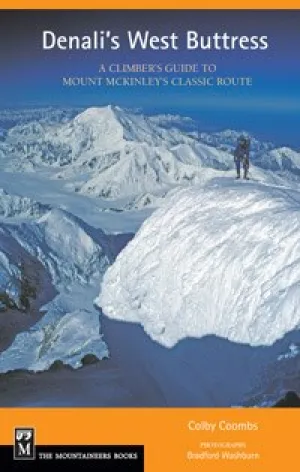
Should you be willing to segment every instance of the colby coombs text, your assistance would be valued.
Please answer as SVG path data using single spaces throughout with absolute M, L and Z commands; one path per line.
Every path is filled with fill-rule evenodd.
M 187 425 L 187 426 L 190 431 L 206 431 L 215 432 L 216 430 L 229 432 L 232 431 L 259 431 L 259 424 L 250 421 L 244 422 L 229 422 L 225 420 L 221 420 L 218 422 L 211 422 L 204 420 L 199 421 L 195 420 L 190 420 Z

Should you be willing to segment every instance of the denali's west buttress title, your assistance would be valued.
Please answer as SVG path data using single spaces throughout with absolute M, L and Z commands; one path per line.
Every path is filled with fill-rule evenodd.
M 217 32 L 209 36 L 202 36 L 196 31 L 187 31 L 185 35 L 185 40 L 184 47 L 188 50 L 195 50 L 199 49 L 208 50 L 212 49 L 221 50 L 226 50 L 237 49 L 248 50 L 267 49 L 269 45 L 267 36 L 233 36 L 225 32 L 221 34 Z M 122 45 L 120 36 L 114 34 L 110 31 L 93 31 L 90 35 L 78 36 L 57 36 L 56 33 L 51 31 L 43 31 L 42 37 L 43 39 L 42 44 L 44 50 L 52 49 L 56 47 L 62 50 L 72 49 L 93 50 L 103 50 L 105 49 L 116 50 L 120 49 Z M 141 49 L 142 50 L 150 49 L 155 50 L 179 50 L 183 40 L 174 31 L 168 35 L 163 35 L 159 36 L 152 34 L 148 30 L 144 31 L 136 30 L 138 31 L 127 31 L 125 35 L 128 45 L 131 50 Z

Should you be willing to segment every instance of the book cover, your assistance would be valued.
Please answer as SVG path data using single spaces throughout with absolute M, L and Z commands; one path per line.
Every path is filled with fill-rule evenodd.
M 7 470 L 49 470 L 80 465 L 90 470 L 135 471 L 251 470 L 268 472 L 297 463 L 297 426 L 300 402 L 300 294 L 299 237 L 300 233 L 299 42 L 299 10 L 148 9 L 33 10 L 2 10 L 0 16 L 0 402 L 1 411 L 0 456 Z

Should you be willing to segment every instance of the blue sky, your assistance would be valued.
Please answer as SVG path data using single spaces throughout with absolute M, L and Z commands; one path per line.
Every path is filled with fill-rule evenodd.
M 0 12 L 0 59 L 1 63 L 0 86 L 0 107 L 17 107 L 46 105 L 63 106 L 92 106 L 111 103 L 126 107 L 142 108 L 146 113 L 172 112 L 191 116 L 198 119 L 200 128 L 210 130 L 229 128 L 246 129 L 263 139 L 272 140 L 279 144 L 287 144 L 300 148 L 300 11 L 197 11 L 130 11 Z M 97 76 L 98 64 L 111 62 L 134 63 L 216 63 L 220 76 L 252 76 L 254 85 L 250 88 L 202 88 L 198 87 L 130 88 L 67 88 L 62 86 L 61 77 L 66 76 Z M 183 38 L 187 30 L 195 30 L 204 35 L 216 32 L 238 35 L 268 35 L 269 47 L 266 51 L 188 51 L 183 47 L 178 51 L 130 51 L 125 45 L 125 31 L 148 28 L 153 34 L 168 34 L 174 31 Z M 108 29 L 121 36 L 122 48 L 118 51 L 43 51 L 41 38 L 43 29 L 49 29 L 63 35 L 85 35 L 95 30 Z

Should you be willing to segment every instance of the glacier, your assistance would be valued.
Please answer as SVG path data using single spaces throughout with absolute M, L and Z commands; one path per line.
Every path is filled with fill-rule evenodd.
M 233 159 L 232 154 L 239 132 L 231 130 L 211 133 L 201 132 L 198 123 L 188 118 L 169 115 L 148 116 L 141 113 L 122 109 L 116 106 L 94 107 L 78 112 L 49 110 L 49 118 L 45 109 L 44 115 L 24 113 L 25 118 L 7 129 L 0 144 L 0 156 L 1 166 L 4 170 L 12 172 L 34 173 L 47 172 L 51 179 L 61 179 L 70 191 L 113 201 L 126 199 L 125 206 L 148 194 L 157 196 L 179 186 L 190 186 L 202 182 L 207 170 L 228 171 L 233 170 Z M 276 148 L 275 144 L 262 142 L 251 136 L 251 156 L 254 177 L 257 172 L 270 171 L 279 178 L 285 178 L 286 173 L 298 182 L 300 170 L 300 161 L 299 152 L 287 147 Z
M 78 379 L 76 402 L 95 405 L 190 406 L 264 405 L 276 402 L 285 392 L 285 387 L 297 389 L 299 362 L 299 252 L 300 155 L 298 150 L 260 141 L 251 135 L 251 182 L 234 181 L 233 150 L 241 131 L 231 130 L 204 132 L 195 120 L 177 115 L 147 116 L 140 111 L 108 106 L 85 109 L 62 109 L 0 110 L 0 293 L 0 315 L 4 333 L 8 322 L 16 328 L 6 340 L 0 353 L 0 383 L 12 382 L 13 370 L 30 384 L 42 387 L 36 404 L 43 404 L 46 377 Z M 65 393 L 55 386 L 56 403 L 74 404 L 73 392 Z M 38 296 L 24 301 L 24 273 Z M 56 361 L 73 368 L 56 373 L 50 369 Z M 103 361 L 80 370 L 88 355 Z M 114 385 L 100 384 L 105 368 Z M 87 396 L 83 395 L 82 378 L 90 390 Z M 29 406 L 33 402 L 29 387 L 29 400 L 17 400 Z M 40 372 L 39 376 L 24 375 L 25 371 Z

